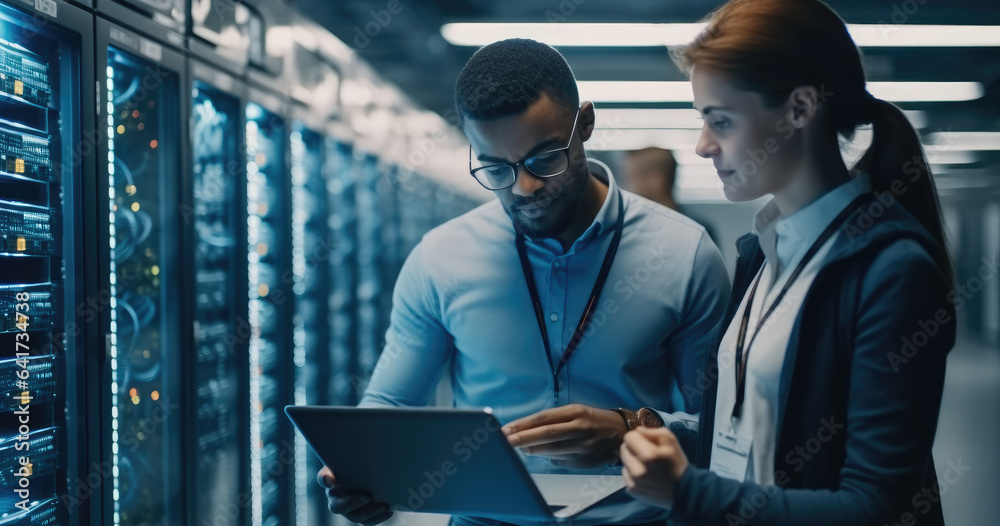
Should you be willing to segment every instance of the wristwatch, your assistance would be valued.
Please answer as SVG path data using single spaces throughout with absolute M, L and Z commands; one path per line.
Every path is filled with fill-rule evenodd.
M 659 413 L 650 407 L 645 407 L 633 412 L 620 407 L 613 410 L 621 416 L 625 423 L 628 431 L 632 430 L 639 426 L 653 428 L 660 428 L 665 427 L 665 423 Z

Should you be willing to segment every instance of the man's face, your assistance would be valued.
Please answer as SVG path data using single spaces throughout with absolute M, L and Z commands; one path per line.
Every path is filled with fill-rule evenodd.
M 565 172 L 551 177 L 539 178 L 526 169 L 523 164 L 519 165 L 515 184 L 507 188 L 493 191 L 516 226 L 530 236 L 535 238 L 554 237 L 569 228 L 590 175 L 582 143 L 588 139 L 593 130 L 594 118 L 593 104 L 584 103 L 569 151 L 569 167 Z M 522 113 L 487 121 L 468 119 L 463 126 L 473 148 L 473 167 L 508 162 L 517 162 L 538 154 L 564 147 L 569 143 L 576 113 L 559 106 L 544 94 Z

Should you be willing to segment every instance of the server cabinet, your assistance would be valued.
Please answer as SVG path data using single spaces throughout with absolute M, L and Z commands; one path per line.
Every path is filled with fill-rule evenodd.
M 294 300 L 292 290 L 290 227 L 290 182 L 287 162 L 288 129 L 283 114 L 285 101 L 259 90 L 250 89 L 246 113 L 245 135 L 246 147 L 249 322 L 251 334 L 249 345 L 250 371 L 250 477 L 252 501 L 252 525 L 276 526 L 290 523 L 295 448 L 291 441 L 291 426 L 283 412 L 283 407 L 293 402 L 292 327 Z
M 89 415 L 84 382 L 98 360 L 93 318 L 100 307 L 98 291 L 87 289 L 93 267 L 87 247 L 95 241 L 87 229 L 94 225 L 86 220 L 86 204 L 93 199 L 93 113 L 83 111 L 85 103 L 93 100 L 92 18 L 80 9 L 61 2 L 49 2 L 36 12 L 0 4 L 0 311 L 0 487 L 0 526 L 86 524 L 88 514 L 96 510 L 88 498 L 86 451 L 95 435 L 84 432 L 85 415 Z
M 189 35 L 188 44 L 191 53 L 204 60 L 209 61 L 215 66 L 238 76 L 244 75 L 248 64 L 248 54 L 250 46 L 250 38 L 251 10 L 239 0 L 191 0 L 191 30 Z
M 378 348 L 383 350 L 385 343 L 385 334 L 389 326 L 392 303 L 392 295 L 395 283 L 403 262 L 400 250 L 400 236 L 399 211 L 397 193 L 399 173 L 399 167 L 395 165 L 389 165 L 384 170 L 384 174 L 379 179 L 376 185 L 382 221 L 381 252 L 380 271 L 382 283 L 382 292 L 379 303 L 380 319 L 380 324 L 377 330 L 378 338 Z
M 98 13 L 107 18 L 130 29 L 138 31 L 162 43 L 181 49 L 185 48 L 185 40 L 183 36 L 187 19 L 187 7 L 186 0 L 95 0 L 95 6 Z
M 399 177 L 399 209 L 400 223 L 401 253 L 404 259 L 413 249 L 425 233 L 433 227 L 435 215 L 433 200 L 433 183 L 429 180 L 415 172 L 401 170 Z
M 238 503 L 245 502 L 249 493 L 249 388 L 247 351 L 251 334 L 247 311 L 247 253 L 244 139 L 244 107 L 245 87 L 236 79 L 199 61 L 190 60 L 191 172 L 185 183 L 185 197 L 181 206 L 186 233 L 192 241 L 191 248 L 185 251 L 189 279 L 184 288 L 193 291 L 185 323 L 192 331 L 185 364 L 186 377 L 191 379 L 185 444 L 190 453 L 187 457 L 190 524 L 233 525 L 244 524 L 250 513 Z
M 110 308 L 100 317 L 106 334 L 107 364 L 101 375 L 103 458 L 110 461 L 112 476 L 104 485 L 105 510 L 101 525 L 173 525 L 182 523 L 183 505 L 181 489 L 181 414 L 184 397 L 180 376 L 183 327 L 180 322 L 180 308 L 184 302 L 181 277 L 179 186 L 186 153 L 186 108 L 181 104 L 180 87 L 186 85 L 183 55 L 178 52 L 100 18 L 97 22 L 97 68 L 100 87 L 99 119 L 107 133 L 99 148 L 100 216 L 102 286 L 109 290 Z
M 330 368 L 328 351 L 330 338 L 328 319 L 328 298 L 330 287 L 330 278 L 327 267 L 333 245 L 328 226 L 328 205 L 323 168 L 324 160 L 324 136 L 298 121 L 293 128 L 290 139 L 292 190 L 292 251 L 293 289 L 295 296 L 295 315 L 293 325 L 293 357 L 295 369 L 294 404 L 328 405 L 329 401 L 326 391 Z M 294 440 L 295 451 L 294 510 L 295 523 L 302 526 L 320 524 L 330 513 L 327 508 L 325 495 L 315 482 L 315 475 L 322 466 L 299 433 L 295 433 Z
M 366 384 L 366 379 L 357 374 L 357 357 L 355 351 L 358 339 L 356 322 L 357 302 L 357 217 L 353 150 L 350 145 L 333 138 L 327 138 L 327 161 L 325 165 L 330 212 L 329 220 L 334 246 L 329 263 L 329 268 L 332 284 L 329 300 L 329 325 L 332 331 L 330 343 L 331 376 L 329 381 L 330 403 L 336 405 L 352 405 L 358 402 Z
M 356 156 L 356 192 L 358 241 L 357 245 L 358 277 L 357 302 L 358 343 L 357 350 L 358 358 L 357 373 L 367 379 L 373 370 L 381 348 L 379 344 L 380 338 L 378 332 L 382 324 L 380 317 L 381 297 L 383 293 L 382 276 L 380 272 L 381 263 L 384 256 L 382 238 L 383 221 L 377 188 L 381 175 L 378 158 L 371 154 L 363 153 Z

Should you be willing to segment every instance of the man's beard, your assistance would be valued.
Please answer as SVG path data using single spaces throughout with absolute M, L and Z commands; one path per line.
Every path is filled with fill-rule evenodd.
M 548 238 L 555 238 L 567 230 L 572 223 L 590 178 L 589 170 L 574 177 L 563 178 L 559 176 L 555 185 L 535 193 L 539 197 L 518 199 L 505 209 L 517 229 L 533 239 Z M 549 208 L 546 214 L 536 218 L 526 217 L 518 212 L 519 207 L 532 206 L 542 209 Z
M 518 212 L 509 210 L 507 214 L 511 217 L 516 229 L 533 239 L 550 238 L 554 238 L 566 230 L 572 221 L 574 216 L 574 209 L 570 207 L 556 213 L 558 214 L 554 217 L 550 216 L 543 216 L 536 219 L 532 219 L 521 216 Z

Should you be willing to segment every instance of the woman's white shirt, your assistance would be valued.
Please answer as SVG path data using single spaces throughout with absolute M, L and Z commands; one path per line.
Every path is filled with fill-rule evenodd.
M 720 343 L 718 358 L 719 374 L 713 443 L 713 471 L 723 474 L 716 466 L 721 433 L 730 433 L 750 442 L 749 459 L 744 480 L 767 485 L 773 484 L 777 436 L 778 389 L 789 340 L 805 296 L 839 235 L 832 235 L 809 262 L 756 336 L 758 321 L 775 300 L 794 269 L 826 228 L 855 198 L 871 190 L 868 178 L 862 175 L 833 190 L 786 218 L 781 217 L 773 201 L 768 203 L 755 217 L 754 228 L 765 256 L 765 262 L 755 279 L 759 281 L 750 314 L 744 349 L 748 353 L 745 396 L 740 418 L 732 419 L 732 413 L 736 398 L 735 352 L 740 324 L 746 308 L 751 284 Z

